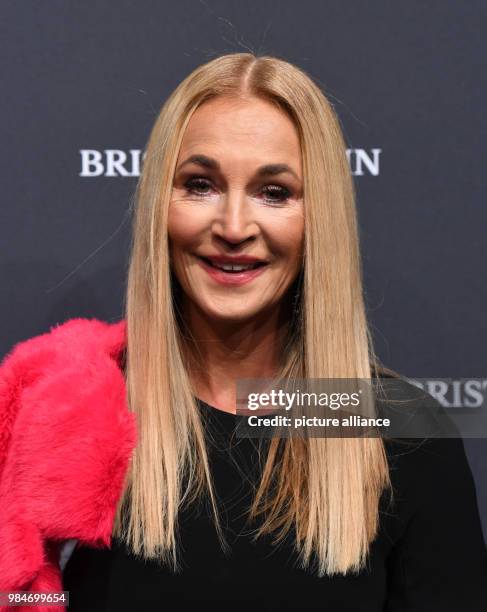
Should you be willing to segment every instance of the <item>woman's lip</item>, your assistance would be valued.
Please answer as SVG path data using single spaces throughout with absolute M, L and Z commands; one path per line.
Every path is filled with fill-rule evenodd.
M 262 265 L 254 269 L 251 269 L 240 272 L 226 272 L 213 266 L 199 256 L 196 256 L 199 263 L 212 279 L 223 285 L 231 285 L 235 286 L 244 284 L 252 280 L 263 272 L 267 266 L 267 264 Z

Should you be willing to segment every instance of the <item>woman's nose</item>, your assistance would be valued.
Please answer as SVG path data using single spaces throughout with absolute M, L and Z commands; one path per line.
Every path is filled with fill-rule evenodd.
M 256 234 L 258 227 L 254 219 L 253 208 L 246 193 L 240 189 L 229 189 L 226 193 L 222 195 L 220 206 L 218 206 L 212 228 L 215 234 L 228 241 L 236 243 L 241 242 Z

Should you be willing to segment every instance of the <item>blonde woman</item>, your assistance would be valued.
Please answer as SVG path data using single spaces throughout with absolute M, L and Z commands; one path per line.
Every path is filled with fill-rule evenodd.
M 380 438 L 275 438 L 259 441 L 235 436 L 237 378 L 378 378 L 389 375 L 375 357 L 365 315 L 354 191 L 343 137 L 333 107 L 313 80 L 300 69 L 281 59 L 240 53 L 221 56 L 195 69 L 176 89 L 163 106 L 150 135 L 137 192 L 125 319 L 117 323 L 76 318 L 15 348 L 2 367 L 3 457 L 2 489 L 4 534 L 0 531 L 2 590 L 69 590 L 71 612 L 191 609 L 199 604 L 260 609 L 462 612 L 487 610 L 487 562 L 472 476 L 460 439 L 426 439 L 406 447 Z M 77 541 L 61 577 L 59 553 L 65 540 Z M 29 486 L 34 473 L 39 480 L 35 495 Z M 22 492 L 12 492 L 15 479 L 21 478 Z

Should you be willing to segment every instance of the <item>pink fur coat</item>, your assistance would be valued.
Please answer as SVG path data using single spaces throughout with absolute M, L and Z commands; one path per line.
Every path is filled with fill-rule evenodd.
M 74 318 L 54 327 L 48 332 L 17 343 L 0 363 L 0 592 L 19 591 L 55 592 L 63 590 L 59 558 L 60 548 L 64 541 L 73 538 L 93 547 L 110 547 L 113 522 L 124 479 L 137 438 L 135 415 L 128 411 L 125 394 L 125 383 L 119 359 L 126 342 L 126 322 L 107 323 L 96 319 Z M 8 607 L 0 605 L 0 610 L 59 612 L 67 609 L 62 606 L 26 606 Z

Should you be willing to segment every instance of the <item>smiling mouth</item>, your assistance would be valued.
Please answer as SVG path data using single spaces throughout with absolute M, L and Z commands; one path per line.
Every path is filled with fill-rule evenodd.
M 234 273 L 239 273 L 259 268 L 267 264 L 267 262 L 257 262 L 253 264 L 216 264 L 212 263 L 210 259 L 203 257 L 199 256 L 199 260 L 200 259 L 213 268 L 221 270 L 225 272 Z

